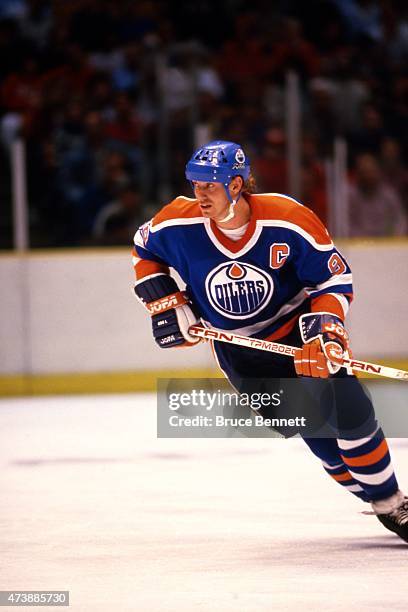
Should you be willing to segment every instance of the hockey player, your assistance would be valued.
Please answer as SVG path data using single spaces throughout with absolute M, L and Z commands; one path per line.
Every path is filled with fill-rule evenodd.
M 386 527 L 408 542 L 408 500 L 399 489 L 386 440 L 374 419 L 364 419 L 372 407 L 358 380 L 339 366 L 350 348 L 344 322 L 352 297 L 352 276 L 348 263 L 334 245 L 326 229 L 312 211 L 290 197 L 279 194 L 256 194 L 248 160 L 240 145 L 230 142 L 214 141 L 198 149 L 186 165 L 186 176 L 194 191 L 194 199 L 179 196 L 159 211 L 152 220 L 142 225 L 135 235 L 134 263 L 136 274 L 135 292 L 151 315 L 154 339 L 161 348 L 192 347 L 200 340 L 189 333 L 189 328 L 200 318 L 205 325 L 267 340 L 276 340 L 299 347 L 295 359 L 222 343 L 213 343 L 214 355 L 220 368 L 233 385 L 241 391 L 245 378 L 268 377 L 309 377 L 303 380 L 332 377 L 344 379 L 346 385 L 336 399 L 339 413 L 347 416 L 352 402 L 354 412 L 361 412 L 361 421 L 371 424 L 360 436 L 321 438 L 304 437 L 306 444 L 321 461 L 326 472 L 349 492 L 371 504 L 373 511 Z M 186 292 L 181 291 L 169 273 L 170 267 L 176 270 L 186 284 Z

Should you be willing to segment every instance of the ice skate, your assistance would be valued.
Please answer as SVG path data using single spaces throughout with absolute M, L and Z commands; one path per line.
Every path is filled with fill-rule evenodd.
M 396 534 L 406 542 L 408 542 L 408 497 L 403 495 L 399 490 L 396 494 L 387 500 L 376 502 L 372 504 L 375 513 L 380 522 L 388 529 Z M 394 506 L 394 509 L 388 512 L 384 513 L 383 510 L 387 504 L 390 507 Z

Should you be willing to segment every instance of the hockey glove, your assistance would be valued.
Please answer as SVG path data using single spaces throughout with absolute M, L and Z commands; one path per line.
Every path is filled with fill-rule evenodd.
M 189 334 L 188 330 L 191 325 L 198 323 L 198 319 L 186 294 L 180 291 L 174 279 L 166 274 L 155 274 L 138 281 L 134 289 L 136 295 L 152 316 L 152 328 L 155 341 L 162 348 L 168 348 L 193 345 L 198 343 L 200 339 Z
M 343 364 L 343 358 L 348 356 L 349 347 L 348 340 L 348 334 L 344 328 L 342 320 L 337 316 L 327 313 L 308 313 L 300 317 L 299 322 L 301 335 L 303 343 L 303 347 L 296 350 L 294 360 L 296 372 L 299 376 L 304 376 L 326 378 L 330 375 L 338 372 Z

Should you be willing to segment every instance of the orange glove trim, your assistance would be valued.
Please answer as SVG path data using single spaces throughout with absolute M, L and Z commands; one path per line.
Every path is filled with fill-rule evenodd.
M 178 292 L 174 293 L 147 304 L 146 303 L 146 307 L 150 314 L 152 315 L 165 312 L 168 310 L 175 308 L 184 304 L 188 304 L 188 300 L 185 292 Z

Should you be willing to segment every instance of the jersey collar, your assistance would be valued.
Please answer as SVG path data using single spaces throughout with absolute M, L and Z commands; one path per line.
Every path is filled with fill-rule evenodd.
M 219 250 L 229 257 L 238 257 L 248 251 L 256 242 L 262 229 L 256 223 L 258 215 L 257 214 L 257 206 L 255 201 L 250 195 L 246 195 L 250 208 L 251 214 L 247 228 L 243 236 L 237 241 L 232 240 L 228 237 L 219 229 L 214 221 L 209 219 L 205 219 L 205 226 L 210 239 Z

